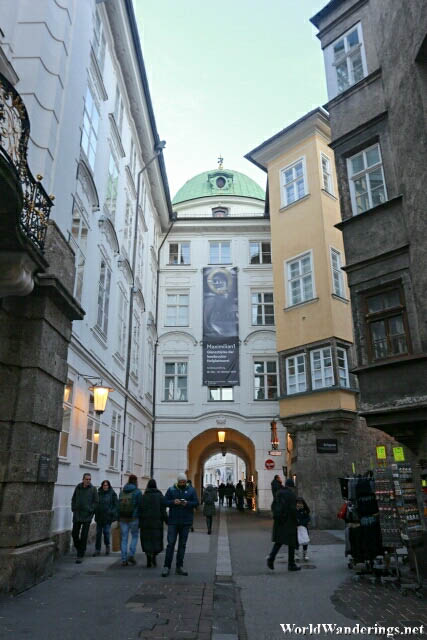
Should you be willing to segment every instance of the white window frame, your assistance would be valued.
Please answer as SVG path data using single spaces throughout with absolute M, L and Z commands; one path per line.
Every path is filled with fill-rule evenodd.
M 137 153 L 136 146 L 134 142 L 133 138 L 131 139 L 130 154 L 130 168 L 132 177 L 135 183 L 136 168 L 137 164 Z
M 208 402 L 234 402 L 234 387 L 225 385 L 209 385 L 208 388 Z M 231 398 L 223 398 L 223 389 L 231 390 Z M 214 390 L 219 390 L 219 398 L 211 397 Z
M 305 353 L 299 353 L 286 357 L 286 379 L 287 395 L 293 395 L 307 391 L 307 378 L 306 357 Z M 298 367 L 302 364 L 303 366 L 303 372 L 298 371 Z M 291 367 L 295 368 L 295 373 L 292 375 L 290 371 Z M 304 375 L 304 381 L 299 380 L 300 375 Z M 291 389 L 291 386 L 295 387 L 295 391 Z
M 347 164 L 348 176 L 351 200 L 353 216 L 359 215 L 378 205 L 373 203 L 369 174 L 374 171 L 381 170 L 384 194 L 384 203 L 388 199 L 382 159 L 381 148 L 379 143 L 376 143 L 365 148 L 347 159 Z M 365 177 L 366 179 L 368 189 L 367 191 L 369 206 L 362 211 L 358 211 L 355 186 L 355 181 L 360 179 Z M 367 166 L 366 153 L 375 148 L 378 148 L 379 161 L 371 166 Z M 353 173 L 352 166 L 352 160 L 361 154 L 363 158 L 364 169 L 356 173 Z
M 114 225 L 116 210 L 118 193 L 119 171 L 119 164 L 115 155 L 111 149 L 110 151 L 110 155 L 108 164 L 107 179 L 105 199 L 105 204 L 109 213 L 112 222 Z
M 135 423 L 132 419 L 128 419 L 126 434 L 126 473 L 133 473 L 134 469 L 134 455 L 135 433 Z
M 287 299 L 288 303 L 287 307 L 290 307 L 305 303 L 316 298 L 315 280 L 314 273 L 314 269 L 313 250 L 312 249 L 293 257 L 285 262 L 285 276 Z M 311 281 L 312 293 L 311 297 L 304 297 L 304 288 L 301 284 L 300 292 L 301 290 L 301 300 L 296 302 L 293 300 L 291 282 L 297 279 L 303 280 L 308 274 L 311 274 Z M 291 278 L 291 265 L 296 262 L 300 262 L 309 255 L 310 258 L 310 265 L 311 271 L 304 274 L 302 273 L 296 278 Z
M 97 10 L 95 10 L 94 21 L 94 34 L 93 47 L 100 71 L 103 72 L 104 65 L 105 61 L 106 45 L 106 41 L 103 28 L 101 19 L 99 14 Z
M 124 110 L 124 104 L 122 99 L 120 90 L 118 84 L 116 84 L 115 100 L 114 109 L 114 116 L 117 127 L 121 136 L 123 124 Z
M 312 389 L 314 390 L 322 388 L 329 388 L 334 386 L 333 354 L 331 345 L 330 346 L 317 349 L 310 350 L 311 375 L 312 381 Z M 320 371 L 320 385 L 316 384 L 314 362 L 316 353 L 320 353 Z M 326 367 L 325 361 L 329 357 L 331 362 L 330 366 Z M 331 383 L 327 385 L 327 377 L 331 378 Z M 328 377 L 326 370 L 330 368 L 330 374 Z
M 345 294 L 344 273 L 342 269 L 342 253 L 337 249 L 331 246 L 330 247 L 330 260 L 332 279 L 332 288 L 334 295 L 339 297 L 345 299 Z M 334 258 L 336 258 L 338 265 L 334 265 Z
M 111 469 L 117 470 L 119 465 L 119 456 L 120 442 L 121 428 L 122 414 L 117 410 L 113 408 L 112 415 L 111 425 L 110 440 L 110 444 L 109 461 L 108 468 Z
M 90 393 L 89 400 L 89 405 L 87 417 L 84 456 L 84 462 L 88 464 L 97 465 L 98 461 L 100 440 L 100 427 L 101 423 L 94 410 L 93 395 Z M 90 449 L 90 455 L 87 454 Z M 88 433 L 91 432 L 91 435 Z
M 133 333 L 131 349 L 131 373 L 137 381 L 139 377 L 140 358 L 141 352 L 141 322 L 139 314 L 137 310 L 133 310 L 133 316 L 132 331 Z
M 62 429 L 61 427 L 60 437 L 58 445 L 58 457 L 63 460 L 68 459 L 68 450 L 70 435 L 72 427 L 73 413 L 74 389 L 74 380 L 68 376 L 66 385 L 64 387 L 63 408 Z M 60 451 L 65 447 L 65 453 Z
M 130 201 L 128 197 L 126 197 L 125 211 L 123 233 L 123 241 L 126 252 L 129 259 L 131 258 L 132 245 L 133 235 L 133 208 Z
M 166 291 L 165 320 L 164 326 L 173 327 L 189 327 L 190 300 L 190 294 L 189 290 L 180 290 L 170 291 Z M 186 309 L 186 316 L 181 322 L 180 318 L 180 309 Z M 174 308 L 174 318 L 169 317 L 169 310 Z M 172 304 L 171 298 L 176 297 L 176 302 Z M 186 304 L 184 304 L 184 298 L 186 298 Z
M 181 359 L 169 359 L 164 362 L 163 391 L 163 402 L 188 402 L 188 361 Z M 181 378 L 185 378 L 186 382 L 185 391 L 185 398 L 181 398 L 177 397 L 184 388 L 179 386 L 178 381 Z M 172 383 L 173 387 L 172 386 L 173 398 L 166 397 L 167 389 L 167 380 Z M 186 370 L 185 375 L 178 371 L 177 365 L 182 365 L 186 364 Z M 174 365 L 174 374 L 167 373 L 166 366 L 172 364 Z M 170 388 L 169 386 L 168 396 L 170 392 Z
M 213 240 L 209 242 L 209 265 L 225 265 L 232 264 L 231 240 Z M 219 258 L 218 262 L 212 262 L 212 246 L 217 243 L 219 246 L 218 252 Z M 229 251 L 229 260 L 225 261 L 224 262 L 222 254 L 223 252 L 223 245 L 225 248 L 225 245 L 228 245 Z
M 74 296 L 78 301 L 80 303 L 82 299 L 86 258 L 87 244 L 89 229 L 86 219 L 79 207 L 74 203 L 72 218 L 72 225 L 71 234 L 75 247 L 75 271 Z
M 102 255 L 100 265 L 100 274 L 98 284 L 97 322 L 96 320 L 96 326 L 106 337 L 108 332 L 109 302 L 110 297 L 111 279 L 112 272 L 105 258 Z
M 183 265 L 191 265 L 191 255 L 190 251 L 191 247 L 189 241 L 180 241 L 178 242 L 170 242 L 169 244 L 168 265 L 178 266 Z M 173 262 L 171 259 L 171 249 L 172 245 L 177 245 L 178 249 L 177 257 L 177 261 Z M 186 258 L 182 251 L 184 244 L 187 248 L 188 245 L 188 261 L 186 261 Z
M 150 477 L 151 458 L 150 453 L 151 455 L 151 431 L 149 427 L 145 425 L 144 430 L 145 450 L 143 471 L 145 476 Z
M 272 265 L 271 242 L 268 240 L 249 240 L 249 265 L 267 264 Z M 261 246 L 266 244 L 268 244 L 270 248 L 268 255 L 270 256 L 270 260 L 264 261 L 264 254 Z M 251 251 L 251 247 L 257 244 L 258 253 L 252 256 Z M 259 261 L 257 262 L 252 262 L 252 257 L 256 257 L 254 256 L 258 255 Z
M 282 207 L 286 207 L 296 203 L 303 198 L 308 195 L 308 187 L 306 165 L 306 160 L 304 155 L 280 170 L 280 179 L 281 199 Z M 286 187 L 294 184 L 294 190 L 295 198 L 289 201 Z M 293 179 L 288 183 L 285 184 L 285 173 L 290 170 L 292 170 Z M 301 196 L 298 193 L 297 183 L 302 179 L 304 187 L 304 192 Z M 302 176 L 296 176 L 294 170 L 298 164 L 302 164 Z
M 348 354 L 347 349 L 337 346 L 337 368 L 340 387 L 346 388 L 350 387 L 349 375 L 348 362 Z M 344 363 L 340 365 L 340 360 Z M 344 380 L 344 383 L 341 381 Z
M 139 281 L 139 283 L 143 288 L 144 262 L 144 241 L 142 233 L 138 233 L 137 242 L 137 253 L 136 277 Z
M 120 285 L 118 286 L 117 325 L 117 353 L 124 361 L 127 345 L 128 302 L 126 294 Z
M 360 21 L 335 39 L 325 50 L 324 55 L 328 92 L 328 96 L 330 100 L 348 89 L 355 84 L 352 66 L 350 62 L 356 50 L 360 51 L 363 72 L 363 76 L 359 81 L 368 75 L 365 50 L 362 27 Z M 346 61 L 349 81 L 348 87 L 340 90 L 338 86 L 337 63 L 341 64 Z M 351 49 L 348 49 L 347 37 L 357 28 L 359 44 Z M 335 61 L 334 47 L 340 40 L 344 40 L 344 45 L 345 49 L 343 54 Z
M 250 298 L 251 308 L 251 326 L 263 326 L 272 327 L 275 325 L 274 304 L 274 291 L 264 291 L 254 290 L 250 292 L 251 296 Z M 266 323 L 266 318 L 265 307 L 268 306 L 272 306 L 273 308 L 272 323 Z M 254 312 L 258 317 L 258 311 L 261 306 L 262 323 L 254 322 Z M 272 302 L 266 302 L 265 300 L 265 295 L 272 295 Z M 253 301 L 253 296 L 262 296 L 261 302 L 258 301 L 256 302 Z M 271 317 L 269 313 L 267 317 Z
M 97 145 L 100 116 L 99 110 L 96 101 L 94 97 L 94 93 L 88 84 L 85 97 L 83 117 L 81 139 L 81 146 L 88 161 L 89 166 L 93 171 L 95 167 Z
M 334 195 L 333 181 L 332 170 L 332 163 L 330 157 L 325 154 L 326 153 L 321 152 L 320 155 L 321 165 L 322 185 L 322 189 L 331 195 Z
M 253 397 L 254 401 L 269 402 L 278 400 L 279 396 L 279 375 L 277 359 L 270 357 L 253 357 Z M 273 398 L 268 398 L 269 390 L 276 388 L 276 396 Z M 263 372 L 261 373 L 256 372 L 256 364 L 263 363 Z M 276 381 L 276 385 L 270 385 L 268 381 L 269 376 L 275 376 Z M 274 363 L 275 367 L 275 372 L 268 371 L 268 363 Z M 263 388 L 264 390 L 264 398 L 257 398 L 257 392 Z M 257 386 L 256 379 L 263 377 L 263 385 Z

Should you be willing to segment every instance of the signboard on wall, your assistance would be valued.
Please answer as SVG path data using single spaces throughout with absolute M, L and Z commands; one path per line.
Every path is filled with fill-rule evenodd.
M 237 269 L 233 268 L 229 269 L 222 267 L 203 268 L 203 384 L 209 386 L 234 386 L 240 384 L 239 375 L 239 339 Z
M 274 460 L 270 459 L 267 459 L 265 462 L 265 468 L 269 470 L 274 469 L 275 465 L 275 464 Z
M 316 439 L 317 453 L 338 453 L 338 444 L 337 439 Z

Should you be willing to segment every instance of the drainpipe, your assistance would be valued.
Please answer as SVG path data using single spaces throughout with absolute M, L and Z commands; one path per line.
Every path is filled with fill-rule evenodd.
M 159 299 L 159 289 L 160 267 L 160 252 L 177 218 L 176 213 L 173 213 L 167 232 L 160 245 L 157 254 L 156 292 L 155 326 L 156 336 L 156 340 L 154 345 L 153 378 L 153 387 L 152 400 L 153 404 L 152 413 L 152 432 L 151 455 L 151 460 L 150 477 L 153 478 L 154 466 L 154 441 L 155 431 L 156 409 L 156 396 L 157 364 L 158 334 L 158 321 Z
M 146 170 L 162 152 L 166 144 L 166 141 L 159 141 L 154 148 L 155 153 L 151 159 L 141 168 L 137 175 L 137 192 L 135 210 L 135 218 L 133 240 L 133 245 L 131 269 L 132 269 L 133 281 L 130 292 L 130 296 L 128 320 L 128 333 L 126 363 L 125 386 L 125 395 L 123 421 L 122 452 L 121 463 L 120 487 L 122 487 L 125 453 L 125 445 L 128 401 L 128 395 L 130 372 L 133 324 L 133 318 L 134 296 L 136 292 L 135 285 L 135 275 L 137 251 L 138 221 L 139 216 L 138 214 L 141 186 L 141 176 Z

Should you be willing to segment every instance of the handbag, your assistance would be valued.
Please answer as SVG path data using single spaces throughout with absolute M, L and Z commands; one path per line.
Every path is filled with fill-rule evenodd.
M 121 532 L 119 523 L 116 523 L 116 526 L 112 528 L 111 534 L 112 542 L 112 551 L 115 552 L 120 551 L 121 543 Z
M 310 541 L 307 528 L 306 527 L 302 525 L 298 525 L 297 530 L 298 544 L 301 545 L 307 545 Z

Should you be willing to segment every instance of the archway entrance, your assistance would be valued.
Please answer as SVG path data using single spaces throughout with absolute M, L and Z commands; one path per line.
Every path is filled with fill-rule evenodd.
M 233 453 L 216 453 L 205 461 L 202 476 L 202 483 L 205 488 L 209 483 L 216 487 L 221 483 L 225 484 L 229 482 L 235 485 L 240 479 L 243 483 L 246 478 L 246 464 L 243 459 Z

